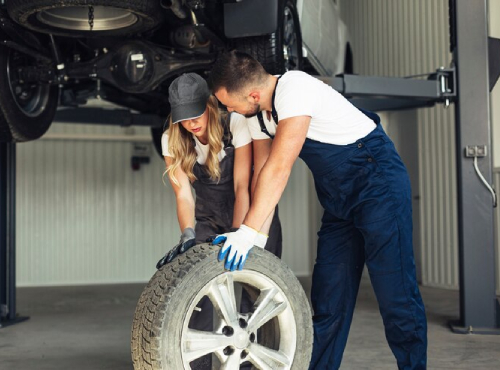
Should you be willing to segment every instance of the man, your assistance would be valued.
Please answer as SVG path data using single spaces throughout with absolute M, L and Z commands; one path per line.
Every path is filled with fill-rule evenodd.
M 259 230 L 280 199 L 289 177 L 294 162 L 299 155 L 312 171 L 318 197 L 324 209 L 321 228 L 318 234 L 317 258 L 314 269 L 311 297 L 314 311 L 314 344 L 310 369 L 338 369 L 346 343 L 364 263 L 367 265 L 385 327 L 386 338 L 396 358 L 399 369 L 425 369 L 427 340 L 425 311 L 416 280 L 412 243 L 411 192 L 407 172 L 391 141 L 383 131 L 378 115 L 368 112 L 361 112 L 329 86 L 303 72 L 291 71 L 280 77 L 269 75 L 257 61 L 243 53 L 234 51 L 222 55 L 214 65 L 210 78 L 213 92 L 227 109 L 251 117 L 263 111 L 264 128 L 274 137 L 267 160 L 258 174 L 253 201 L 240 229 L 218 237 L 215 242 L 225 241 L 218 258 L 226 260 L 226 268 L 242 268 L 255 239 L 260 237 Z

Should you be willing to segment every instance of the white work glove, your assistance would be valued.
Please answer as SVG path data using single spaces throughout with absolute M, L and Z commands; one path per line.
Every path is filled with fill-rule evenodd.
M 266 244 L 268 239 L 268 235 L 258 232 L 256 239 L 254 241 L 254 246 L 261 247 L 259 248 L 265 249 Z
M 231 232 L 219 235 L 218 234 L 211 244 L 217 244 L 225 242 L 219 253 L 218 260 L 221 261 L 226 260 L 224 268 L 233 272 L 237 267 L 240 271 L 245 263 L 250 249 L 254 246 L 259 233 L 259 232 L 243 224 L 242 224 L 238 230 L 234 232 Z

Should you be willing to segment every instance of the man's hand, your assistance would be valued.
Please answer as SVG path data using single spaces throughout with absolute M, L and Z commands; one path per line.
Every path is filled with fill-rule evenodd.
M 268 235 L 264 234 L 265 233 L 258 232 L 257 236 L 254 242 L 254 245 L 263 249 L 265 249 L 266 244 L 268 239 Z
M 219 261 L 226 259 L 225 265 L 225 269 L 232 271 L 236 269 L 242 270 L 246 261 L 249 251 L 254 245 L 259 233 L 255 230 L 243 224 L 236 232 L 232 232 L 218 235 L 211 244 L 218 244 L 222 242 L 225 242 L 219 253 L 218 258 Z
M 178 254 L 182 254 L 195 245 L 195 231 L 191 228 L 186 228 L 183 232 L 180 239 L 179 243 L 172 248 L 164 257 L 160 259 L 156 265 L 156 268 L 159 269 L 166 264 L 171 262 Z

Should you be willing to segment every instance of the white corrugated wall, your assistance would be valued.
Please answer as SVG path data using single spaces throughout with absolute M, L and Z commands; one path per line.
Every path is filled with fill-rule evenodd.
M 448 16 L 448 0 L 344 0 L 341 4 L 343 17 L 350 30 L 354 59 L 354 69 L 357 74 L 400 77 L 432 72 L 441 66 L 448 66 L 451 60 L 449 49 Z M 447 109 L 440 105 L 435 107 L 417 110 L 416 119 L 410 122 L 402 120 L 405 116 L 399 112 L 388 115 L 391 125 L 401 125 L 410 124 L 418 126 L 418 146 L 420 182 L 419 186 L 420 210 L 420 246 L 415 247 L 422 262 L 422 282 L 427 285 L 451 288 L 458 288 L 458 279 L 456 181 L 454 113 L 453 108 Z M 397 147 L 405 146 L 404 142 L 396 142 Z
M 54 124 L 45 139 L 17 145 L 17 286 L 62 285 L 135 282 L 147 281 L 155 271 L 156 261 L 178 241 L 179 235 L 173 191 L 163 185 L 161 180 L 164 164 L 152 147 L 148 128 L 137 127 L 132 129 L 108 126 Z M 310 233 L 308 219 L 310 206 L 304 194 L 308 194 L 310 185 L 308 172 L 303 163 L 298 161 L 280 205 L 281 217 L 284 230 L 284 259 L 297 275 L 310 274 Z M 151 146 L 151 164 L 142 165 L 139 171 L 132 171 L 130 163 L 134 141 Z
M 500 236 L 500 207 L 497 206 L 495 213 L 495 245 L 496 267 L 497 265 L 496 274 L 496 279 L 497 295 L 500 295 Z M 493 171 L 494 185 L 497 192 L 497 197 L 500 193 L 500 168 L 495 168 Z

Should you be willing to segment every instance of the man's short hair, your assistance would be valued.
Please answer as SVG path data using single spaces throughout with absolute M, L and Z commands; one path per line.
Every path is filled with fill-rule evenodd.
M 265 83 L 267 78 L 268 74 L 260 63 L 250 55 L 240 51 L 235 50 L 222 53 L 217 59 L 211 71 L 208 81 L 213 94 L 222 88 L 226 89 L 228 93 L 237 93 L 247 86 L 259 86 Z

